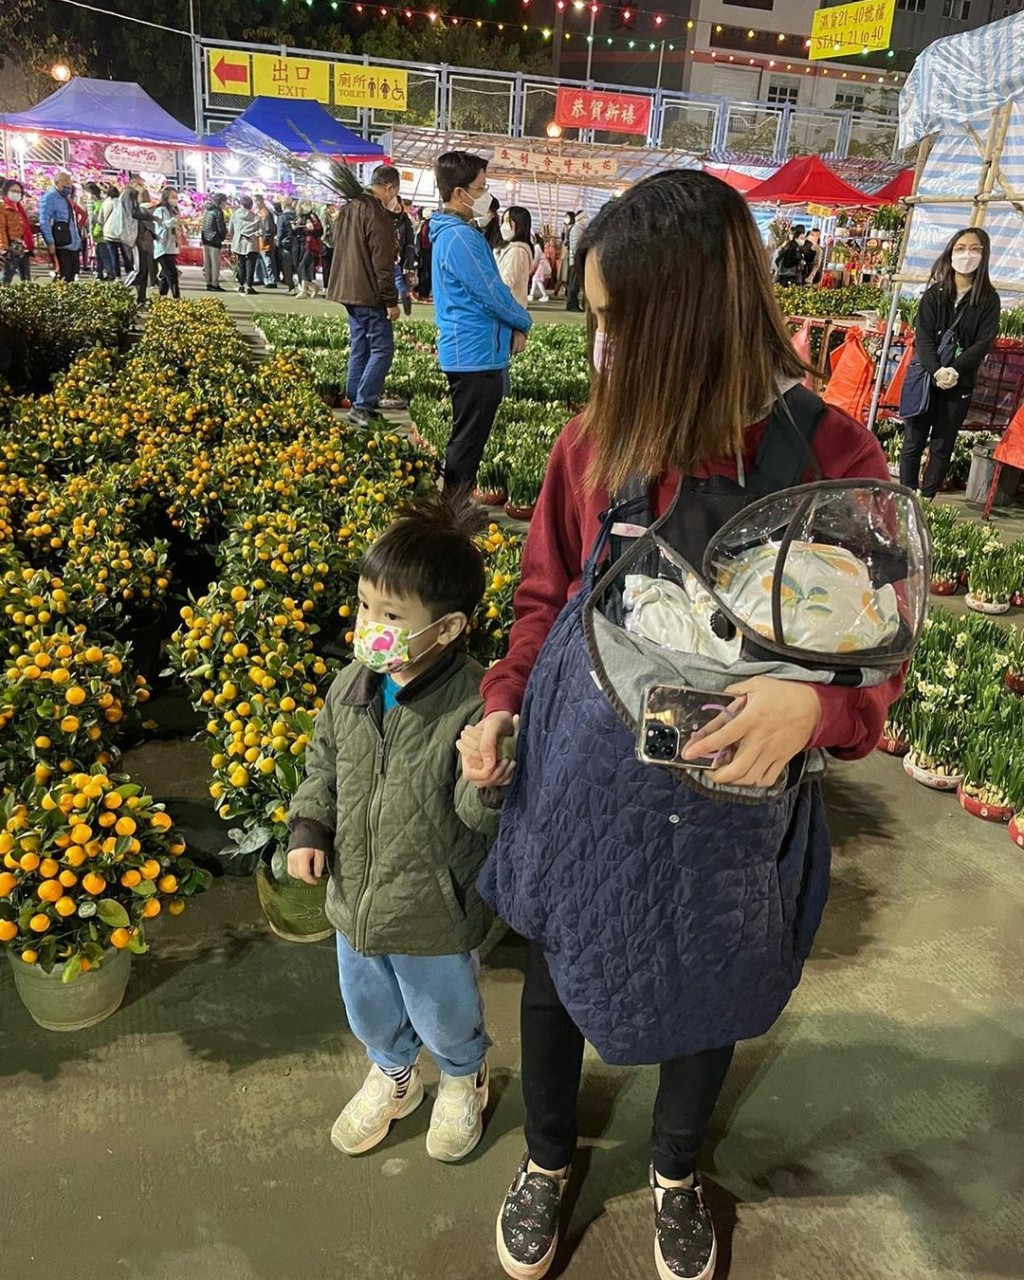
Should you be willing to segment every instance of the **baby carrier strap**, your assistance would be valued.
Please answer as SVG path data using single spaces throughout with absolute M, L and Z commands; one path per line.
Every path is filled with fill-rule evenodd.
M 797 384 L 776 401 L 760 443 L 754 467 L 746 483 L 751 499 L 763 497 L 804 483 L 809 470 L 816 481 L 822 478 L 813 450 L 813 439 L 826 406 L 822 398 Z
M 813 452 L 813 438 L 826 407 L 822 399 L 798 384 L 776 400 L 760 442 L 754 466 L 746 481 L 745 489 L 749 502 L 804 483 L 810 470 L 813 480 L 821 479 L 821 473 Z M 608 515 L 612 563 L 623 554 L 636 528 L 646 529 L 655 522 L 650 495 L 650 482 L 638 473 L 632 473 L 613 497 Z

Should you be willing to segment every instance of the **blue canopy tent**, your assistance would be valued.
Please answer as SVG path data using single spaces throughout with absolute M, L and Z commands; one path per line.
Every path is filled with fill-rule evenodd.
M 207 149 L 263 153 L 270 148 L 305 156 L 319 154 L 351 163 L 382 162 L 388 158 L 384 148 L 361 138 L 335 119 L 320 103 L 313 101 L 292 101 L 258 96 L 239 116 L 219 132 L 204 139 L 204 145 Z
M 167 147 L 195 148 L 198 135 L 183 126 L 161 107 L 137 83 L 100 80 L 76 77 L 29 110 L 2 116 L 4 129 L 14 132 L 27 131 L 43 135 L 108 142 L 140 142 Z

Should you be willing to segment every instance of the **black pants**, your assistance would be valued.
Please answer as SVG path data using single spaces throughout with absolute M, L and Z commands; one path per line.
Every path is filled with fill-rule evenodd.
M 906 419 L 904 439 L 900 463 L 900 483 L 916 491 L 919 484 L 921 459 L 925 448 L 929 447 L 930 456 L 921 487 L 922 497 L 930 499 L 936 496 L 947 474 L 957 436 L 969 409 L 972 392 L 957 387 L 950 392 L 943 392 L 933 386 L 928 408 L 924 414 Z
M 141 248 L 137 243 L 134 250 L 135 260 L 135 277 L 133 282 L 137 295 L 137 300 L 140 305 L 146 301 L 154 260 L 151 248 Z
M 295 267 L 291 240 L 278 245 L 277 253 L 280 272 L 280 277 L 283 281 L 287 289 L 291 290 L 294 286 Z
M 73 282 L 78 275 L 80 258 L 80 251 L 67 248 L 56 248 L 56 260 L 57 268 L 60 278 L 67 282 Z
M 581 311 L 580 296 L 581 281 L 579 272 L 574 262 L 570 270 L 566 299 L 566 311 Z
M 453 405 L 453 430 L 447 446 L 443 472 L 446 487 L 450 488 L 473 484 L 501 402 L 507 392 L 508 380 L 507 370 L 499 370 L 447 374 Z
M 158 265 L 160 272 L 159 291 L 160 295 L 164 296 L 169 293 L 175 299 L 180 298 L 180 275 L 175 255 L 164 255 L 159 258 Z
M 259 259 L 259 253 L 254 251 L 244 254 L 237 254 L 237 278 L 240 287 L 250 288 L 254 285 L 256 266 Z
M 577 1140 L 576 1114 L 585 1039 L 561 1004 L 540 945 L 531 942 L 521 1004 L 521 1066 L 527 1146 L 532 1159 L 543 1168 L 556 1171 L 571 1163 Z M 660 1083 L 653 1114 L 652 1151 L 655 1168 L 665 1179 L 683 1179 L 692 1174 L 736 1046 L 729 1045 L 660 1064 Z

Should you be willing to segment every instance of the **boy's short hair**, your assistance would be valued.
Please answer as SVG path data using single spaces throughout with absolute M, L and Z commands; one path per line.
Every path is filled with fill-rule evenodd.
M 418 499 L 368 548 L 359 566 L 359 575 L 378 588 L 417 598 L 430 610 L 435 620 L 458 611 L 471 618 L 483 597 L 487 583 L 483 555 L 472 538 L 486 528 L 487 516 L 482 508 L 472 503 L 464 494 L 437 494 Z
M 451 199 L 455 189 L 467 190 L 480 173 L 487 171 L 488 161 L 482 157 L 465 151 L 453 151 L 440 155 L 434 165 L 435 178 L 442 201 L 448 203 Z

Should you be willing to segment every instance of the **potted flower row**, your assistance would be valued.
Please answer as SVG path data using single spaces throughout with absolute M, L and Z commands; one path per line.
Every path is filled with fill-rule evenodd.
M 994 615 L 1003 614 L 1009 610 L 1011 599 L 1018 592 L 1020 585 L 1021 563 L 1015 548 L 1005 547 L 997 541 L 991 540 L 984 544 L 971 561 L 969 572 L 969 588 L 966 598 L 967 607 L 978 613 Z

